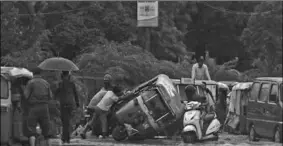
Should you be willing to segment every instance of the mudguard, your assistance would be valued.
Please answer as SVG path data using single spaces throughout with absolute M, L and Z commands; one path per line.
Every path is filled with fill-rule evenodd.
M 191 125 L 186 125 L 188 126 L 185 126 L 182 132 L 184 133 L 185 132 L 193 131 L 197 133 L 197 130 L 195 126 Z

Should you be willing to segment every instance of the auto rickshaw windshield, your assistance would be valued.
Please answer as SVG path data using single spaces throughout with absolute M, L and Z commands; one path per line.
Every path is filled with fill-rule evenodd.
M 8 83 L 6 79 L 5 78 L 1 76 L 1 99 L 7 99 L 9 95 L 8 92 L 9 94 L 8 90 L 9 91 L 8 87 Z

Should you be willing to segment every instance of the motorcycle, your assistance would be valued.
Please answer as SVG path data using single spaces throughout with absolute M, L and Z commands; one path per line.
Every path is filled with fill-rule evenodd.
M 181 136 L 185 144 L 186 143 L 193 143 L 196 141 L 198 141 L 210 139 L 218 140 L 218 134 L 220 130 L 221 125 L 218 119 L 217 118 L 216 113 L 212 113 L 215 115 L 204 120 L 201 118 L 201 114 L 203 110 L 203 106 L 200 102 L 196 101 L 186 102 L 188 101 L 183 101 L 181 102 L 185 104 L 185 112 L 183 120 L 183 125 L 184 127 Z

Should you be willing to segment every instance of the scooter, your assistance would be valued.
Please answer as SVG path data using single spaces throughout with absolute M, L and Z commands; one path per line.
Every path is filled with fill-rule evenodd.
M 216 113 L 213 114 L 215 115 L 207 119 L 205 119 L 205 124 L 202 118 L 201 120 L 201 113 L 203 109 L 203 105 L 199 102 L 195 101 L 192 101 L 188 103 L 187 101 L 182 101 L 185 105 L 185 109 L 186 111 L 184 115 L 183 124 L 184 128 L 183 128 L 181 136 L 185 144 L 186 143 L 193 143 L 197 141 L 212 139 L 214 140 L 218 140 L 218 134 L 220 130 L 221 125 L 218 119 L 217 118 Z

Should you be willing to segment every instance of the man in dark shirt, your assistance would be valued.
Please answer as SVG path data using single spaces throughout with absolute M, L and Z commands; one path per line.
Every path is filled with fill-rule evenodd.
M 40 76 L 41 71 L 38 67 L 33 70 L 34 78 L 30 80 L 27 84 L 24 94 L 27 99 L 27 103 L 29 108 L 28 111 L 28 122 L 29 135 L 30 146 L 35 146 L 36 127 L 38 123 L 39 124 L 41 129 L 42 129 L 42 134 L 45 138 L 47 144 L 45 145 L 49 146 L 50 145 L 49 138 L 49 123 L 50 119 L 48 103 L 52 98 L 52 94 L 49 83 Z
M 63 127 L 63 131 L 62 138 L 63 143 L 70 143 L 70 131 L 69 131 L 71 124 L 70 126 L 70 121 L 72 117 L 72 112 L 73 112 L 75 108 L 73 107 L 79 107 L 79 100 L 74 82 L 71 79 L 71 77 L 68 71 L 63 71 L 61 75 L 62 80 L 59 84 L 59 87 L 56 92 L 56 98 L 59 98 L 60 103 L 61 115 L 61 119 Z

